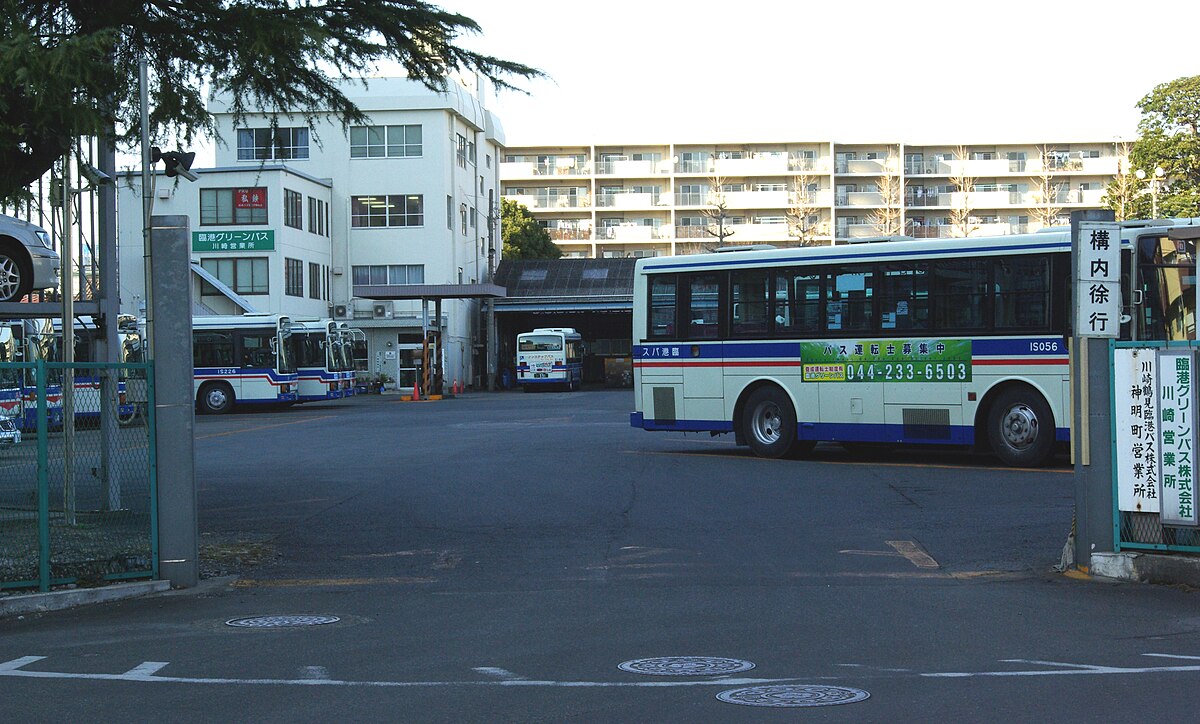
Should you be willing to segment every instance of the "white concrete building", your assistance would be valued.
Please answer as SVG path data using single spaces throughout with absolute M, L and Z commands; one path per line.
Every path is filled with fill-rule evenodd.
M 1017 233 L 1066 220 L 1072 210 L 1100 208 L 1106 184 L 1117 174 L 1119 157 L 1113 141 L 1075 141 L 1056 143 L 846 143 L 830 141 L 729 142 L 711 143 L 650 142 L 508 147 L 500 168 L 503 196 L 525 204 L 569 257 L 608 257 L 680 254 L 704 250 L 719 243 L 709 230 L 729 232 L 724 244 L 797 244 L 796 226 L 802 219 L 812 243 L 828 244 L 902 234 L 923 238 Z M 717 202 L 725 207 L 720 224 L 712 218 Z
M 195 184 L 157 175 L 154 215 L 181 214 L 191 218 L 193 268 L 198 268 L 193 298 L 199 312 L 234 313 L 250 305 L 255 311 L 343 319 L 367 332 L 367 371 L 385 372 L 402 381 L 410 379 L 426 326 L 434 326 L 434 304 L 414 300 L 420 297 L 445 299 L 441 304 L 444 381 L 477 384 L 486 372 L 479 299 L 480 287 L 489 277 L 489 243 L 495 247 L 494 264 L 499 262 L 500 234 L 489 237 L 489 208 L 499 217 L 499 154 L 504 140 L 500 123 L 468 88 L 452 81 L 444 94 L 405 79 L 379 79 L 343 89 L 370 120 L 345 130 L 332 115 L 310 126 L 294 116 L 251 114 L 235 128 L 228 97 L 216 96 L 211 102 L 221 139 L 213 169 L 193 169 L 200 178 Z M 119 203 L 122 312 L 138 313 L 143 299 L 140 174 L 123 178 Z

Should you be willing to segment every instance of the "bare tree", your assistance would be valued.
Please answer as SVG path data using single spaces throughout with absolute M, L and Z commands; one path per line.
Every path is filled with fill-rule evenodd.
M 725 194 L 726 178 L 720 174 L 720 170 L 714 158 L 714 164 L 712 168 L 712 175 L 709 182 L 708 206 L 700 212 L 711 222 L 705 230 L 711 236 L 716 238 L 718 247 L 724 245 L 725 239 L 736 233 L 728 227 L 728 200 Z
M 955 237 L 967 237 L 979 227 L 972 223 L 972 207 L 970 201 L 970 194 L 974 192 L 976 180 L 970 173 L 970 168 L 966 160 L 967 152 L 965 146 L 958 146 L 955 151 L 956 159 L 951 168 L 950 184 L 954 187 L 954 192 L 951 196 L 951 209 L 949 213 L 951 224 L 951 234 Z
M 1139 181 L 1135 175 L 1129 161 L 1129 154 L 1132 148 L 1132 144 L 1128 142 L 1119 142 L 1113 145 L 1117 156 L 1117 173 L 1107 187 L 1101 202 L 1114 212 L 1116 220 L 1120 221 L 1136 217 L 1135 204 L 1143 190 Z
M 1058 197 L 1060 185 L 1053 177 L 1055 155 L 1047 145 L 1037 147 L 1040 161 L 1040 169 L 1037 175 L 1032 177 L 1033 189 L 1032 194 L 1035 205 L 1030 208 L 1031 216 L 1042 227 L 1053 225 L 1062 210 Z
M 893 236 L 901 234 L 903 230 L 903 203 L 904 181 L 899 171 L 898 155 L 890 148 L 883 164 L 882 174 L 876 182 L 876 187 L 881 198 L 880 205 L 870 215 L 870 221 L 880 236 Z
M 789 236 L 797 240 L 799 246 L 810 246 L 821 245 L 817 238 L 821 232 L 817 185 L 817 176 L 814 169 L 810 167 L 807 159 L 801 159 L 796 174 L 792 179 L 788 194 L 789 205 L 786 212 L 786 218 Z

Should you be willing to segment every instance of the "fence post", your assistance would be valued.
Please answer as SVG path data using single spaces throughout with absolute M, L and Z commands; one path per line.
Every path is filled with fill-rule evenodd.
M 49 506 L 48 443 L 47 399 L 46 390 L 46 362 L 39 356 L 34 367 L 36 386 L 36 408 L 37 455 L 39 568 L 39 590 L 45 592 L 50 590 L 50 551 Z

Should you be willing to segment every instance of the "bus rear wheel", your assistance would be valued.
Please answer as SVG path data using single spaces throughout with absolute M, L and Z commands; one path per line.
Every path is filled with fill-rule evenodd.
M 228 412 L 232 409 L 234 402 L 234 393 L 227 383 L 217 382 L 215 383 L 207 383 L 201 387 L 198 399 L 200 410 L 203 414 L 223 414 Z
M 765 386 L 753 391 L 743 407 L 741 423 L 741 434 L 753 452 L 760 457 L 777 458 L 806 453 L 814 447 L 812 441 L 797 441 L 797 417 L 791 400 L 779 387 Z
M 1040 394 L 1030 388 L 1014 387 L 1003 391 L 991 406 L 988 424 L 988 435 L 992 450 L 1004 464 L 1015 467 L 1037 467 L 1046 463 L 1052 455 L 1055 438 L 1055 426 L 1050 408 Z

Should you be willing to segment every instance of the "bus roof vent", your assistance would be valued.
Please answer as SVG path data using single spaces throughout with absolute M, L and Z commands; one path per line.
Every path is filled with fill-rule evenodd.
M 732 246 L 722 247 L 715 250 L 718 253 L 765 250 L 774 250 L 778 247 L 770 244 L 751 244 L 749 245 Z

